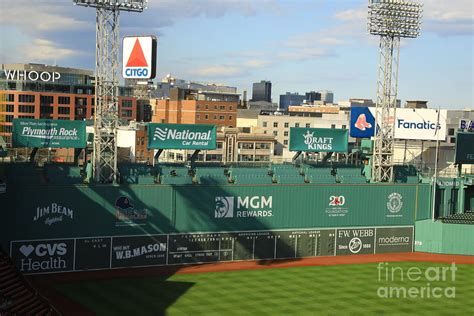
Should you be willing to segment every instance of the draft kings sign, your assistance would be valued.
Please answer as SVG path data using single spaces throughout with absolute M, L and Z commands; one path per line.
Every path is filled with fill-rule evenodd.
M 216 148 L 216 125 L 194 124 L 168 124 L 152 123 L 148 125 L 148 149 L 182 149 L 205 150 L 211 150 Z
M 41 119 L 13 119 L 13 132 L 12 136 L 13 146 L 19 148 L 23 147 L 36 148 L 84 148 L 87 146 L 86 141 L 86 121 L 80 121 L 53 120 Z
M 337 129 L 315 128 L 290 128 L 290 143 L 289 145 L 290 151 L 317 152 L 347 152 L 348 148 L 348 129 Z

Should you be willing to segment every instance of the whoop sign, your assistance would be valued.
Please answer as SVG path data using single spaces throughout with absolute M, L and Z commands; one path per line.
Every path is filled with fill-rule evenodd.
M 156 57 L 157 41 L 154 36 L 132 36 L 123 38 L 123 78 L 132 79 L 151 79 L 155 77 L 156 73 Z
M 148 125 L 148 149 L 197 149 L 201 150 L 208 149 L 216 149 L 216 126 L 212 125 L 196 124 L 154 124 L 152 123 Z

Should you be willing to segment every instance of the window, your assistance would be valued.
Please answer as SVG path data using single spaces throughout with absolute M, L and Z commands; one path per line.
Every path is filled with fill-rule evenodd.
M 35 106 L 29 105 L 19 105 L 19 112 L 24 113 L 34 113 L 35 111 Z
M 35 95 L 25 95 L 21 94 L 20 96 L 19 94 L 19 102 L 26 102 L 31 103 L 35 102 Z
M 449 128 L 448 131 L 448 135 L 452 136 L 453 134 L 454 136 L 454 128 Z
M 53 103 L 53 96 L 40 96 L 40 104 L 43 105 L 49 105 Z
M 214 115 L 214 120 L 217 120 L 217 115 Z
M 225 110 L 225 106 L 220 106 L 219 109 L 221 110 Z
M 269 161 L 270 159 L 271 158 L 267 155 L 256 155 L 255 157 L 255 161 Z
M 51 106 L 40 106 L 40 113 L 43 114 L 52 114 L 53 112 L 53 107 Z
M 456 143 L 456 138 L 454 137 L 450 137 L 450 143 L 454 143 L 452 144 Z
M 242 142 L 238 144 L 238 148 L 241 149 L 254 149 L 254 143 L 244 142 Z
M 253 161 L 253 155 L 238 155 L 238 161 Z
M 12 122 L 14 117 L 13 115 L 6 115 L 5 118 L 6 118 L 6 122 Z
M 207 114 L 205 114 L 205 119 L 208 120 L 209 119 L 209 115 Z
M 263 122 L 263 127 L 267 127 L 268 122 L 267 124 L 267 122 Z
M 223 147 L 223 142 L 217 142 L 216 145 L 217 150 L 218 149 L 222 149 Z
M 222 155 L 220 154 L 206 154 L 206 161 L 221 161 L 222 159 Z
M 6 96 L 6 101 L 13 102 L 14 102 L 14 94 L 8 94 L 4 95 Z
M 84 108 L 76 108 L 75 111 L 75 115 L 77 116 L 81 116 L 86 114 L 86 112 Z
M 58 107 L 58 114 L 69 115 L 70 113 L 70 108 L 68 107 Z
M 26 115 L 19 115 L 19 118 L 31 119 L 35 119 L 35 117 L 34 116 Z
M 69 97 L 62 96 L 58 97 L 58 103 L 61 104 L 70 104 L 70 97 Z
M 331 124 L 331 128 L 334 129 L 336 128 L 336 125 L 335 124 Z
M 231 106 L 229 106 L 229 110 L 232 110 L 234 108 Z
M 268 143 L 256 143 L 256 149 L 270 149 L 270 144 Z
M 288 145 L 288 140 L 285 139 L 284 141 L 284 145 Z
M 128 110 L 122 109 L 122 117 L 131 117 L 132 115 L 132 110 Z
M 232 115 L 229 115 L 228 119 L 231 120 L 232 120 Z
M 301 125 L 299 123 L 295 123 L 295 127 L 299 128 L 298 127 Z
M 346 129 L 346 125 L 342 125 L 342 129 Z
M 197 104 L 197 109 L 200 109 L 200 104 Z
M 219 118 L 221 120 L 225 120 L 225 116 L 224 115 L 220 115 Z
M 289 132 L 288 131 L 284 131 L 284 136 L 288 136 Z
M 58 117 L 58 120 L 69 120 L 69 117 Z
M 132 108 L 132 100 L 122 100 L 122 108 Z
M 289 126 L 289 122 L 285 122 L 284 125 L 285 128 L 288 128 Z
M 6 104 L 5 111 L 8 112 L 14 112 L 14 104 Z
M 209 107 L 207 103 L 205 106 L 205 109 L 208 109 Z
M 3 125 L 4 132 L 7 133 L 12 133 L 13 127 L 12 125 L 5 125 L 4 127 Z
M 276 136 L 278 136 L 278 131 L 273 131 L 273 135 Z
M 308 128 L 310 128 L 310 123 L 306 123 L 305 127 Z
M 274 122 L 273 125 L 274 128 L 277 128 L 278 126 L 278 122 Z
M 75 105 L 78 106 L 86 106 L 87 104 L 87 98 L 76 98 L 75 101 Z
M 215 104 L 214 109 L 217 110 L 217 105 L 216 106 Z
M 200 114 L 196 114 L 196 119 L 199 120 L 200 120 Z

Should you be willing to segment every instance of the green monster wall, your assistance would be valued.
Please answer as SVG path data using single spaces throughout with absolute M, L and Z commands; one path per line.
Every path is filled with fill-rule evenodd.
M 0 196 L 1 213 L 0 232 L 1 245 L 9 252 L 16 267 L 24 273 L 52 273 L 130 267 L 263 259 L 295 259 L 303 257 L 347 255 L 413 251 L 413 227 L 416 215 L 427 216 L 419 208 L 426 205 L 429 195 L 425 185 L 369 185 L 273 185 L 169 186 L 165 185 L 26 187 L 20 191 L 12 189 Z
M 414 225 L 416 213 L 425 217 L 426 199 L 429 204 L 429 187 L 422 185 L 281 185 L 263 186 L 256 185 L 244 186 L 180 186 L 132 185 L 128 186 L 69 186 L 55 187 L 49 186 L 24 188 L 20 191 L 12 190 L 0 196 L 1 213 L 0 240 L 4 247 L 8 249 L 10 240 L 23 240 L 96 236 L 107 236 L 203 232 L 291 229 L 299 228 Z M 216 204 L 219 210 L 216 214 Z

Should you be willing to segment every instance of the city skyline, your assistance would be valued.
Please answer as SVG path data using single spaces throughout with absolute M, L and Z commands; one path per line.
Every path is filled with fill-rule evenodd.
M 153 34 L 158 36 L 158 80 L 170 72 L 173 77 L 195 81 L 212 82 L 235 86 L 251 95 L 252 83 L 267 79 L 272 82 L 272 99 L 279 100 L 278 96 L 287 92 L 303 93 L 314 90 L 332 90 L 336 102 L 350 98 L 375 98 L 375 93 L 378 58 L 378 38 L 366 33 L 367 1 L 360 0 L 331 2 L 327 1 L 278 1 L 274 0 L 256 1 L 219 0 L 195 1 L 150 1 L 148 8 L 143 14 L 125 13 L 121 15 L 121 36 Z M 473 4 L 468 0 L 446 1 L 424 0 L 422 35 L 419 39 L 402 41 L 398 96 L 402 100 L 428 100 L 429 107 L 472 108 L 474 101 L 472 89 L 473 47 Z M 35 62 L 90 69 L 94 68 L 95 14 L 93 10 L 76 7 L 67 1 L 34 1 L 38 6 L 32 6 L 30 1 L 2 1 L 3 14 L 0 18 L 2 43 L 9 43 L 0 47 L 0 63 L 22 63 Z

